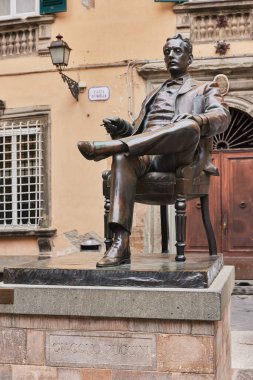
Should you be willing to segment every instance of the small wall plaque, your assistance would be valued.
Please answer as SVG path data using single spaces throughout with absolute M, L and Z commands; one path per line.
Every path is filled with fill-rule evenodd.
M 14 289 L 0 289 L 0 304 L 14 304 Z
M 89 100 L 92 101 L 104 101 L 109 99 L 110 97 L 110 91 L 109 87 L 103 86 L 105 87 L 93 87 L 89 88 L 88 95 Z

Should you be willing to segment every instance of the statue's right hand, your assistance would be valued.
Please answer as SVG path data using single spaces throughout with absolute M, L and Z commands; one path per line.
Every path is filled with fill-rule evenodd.
M 113 116 L 108 118 L 103 119 L 103 124 L 106 130 L 110 135 L 112 139 L 116 139 L 129 136 L 132 134 L 133 130 L 132 126 L 130 123 L 123 119 L 118 117 Z
M 114 135 L 121 129 L 122 125 L 122 119 L 118 117 L 111 117 L 103 119 L 103 124 L 106 130 L 110 135 Z

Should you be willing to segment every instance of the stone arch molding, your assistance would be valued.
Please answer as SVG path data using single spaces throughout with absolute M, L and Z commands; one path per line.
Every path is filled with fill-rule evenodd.
M 225 102 L 231 107 L 236 108 L 247 113 L 252 117 L 253 117 L 253 103 L 243 98 L 232 96 L 226 96 L 225 98 Z

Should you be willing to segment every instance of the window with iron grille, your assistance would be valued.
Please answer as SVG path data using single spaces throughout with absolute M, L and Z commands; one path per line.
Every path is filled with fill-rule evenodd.
M 45 226 L 46 204 L 45 199 L 46 193 L 45 166 L 45 154 L 46 118 L 36 118 L 38 119 L 16 120 L 7 120 L 0 122 L 0 228 L 7 227 L 23 227 L 32 228 Z

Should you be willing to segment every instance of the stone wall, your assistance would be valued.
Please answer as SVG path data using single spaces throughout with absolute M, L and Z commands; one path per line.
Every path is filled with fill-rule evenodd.
M 231 380 L 230 341 L 230 324 L 229 320 L 230 306 L 228 304 L 221 321 L 202 322 L 198 321 L 153 320 L 143 319 L 103 318 L 16 315 L 12 314 L 0 314 L 0 380 L 7 380 L 102 380 Z

